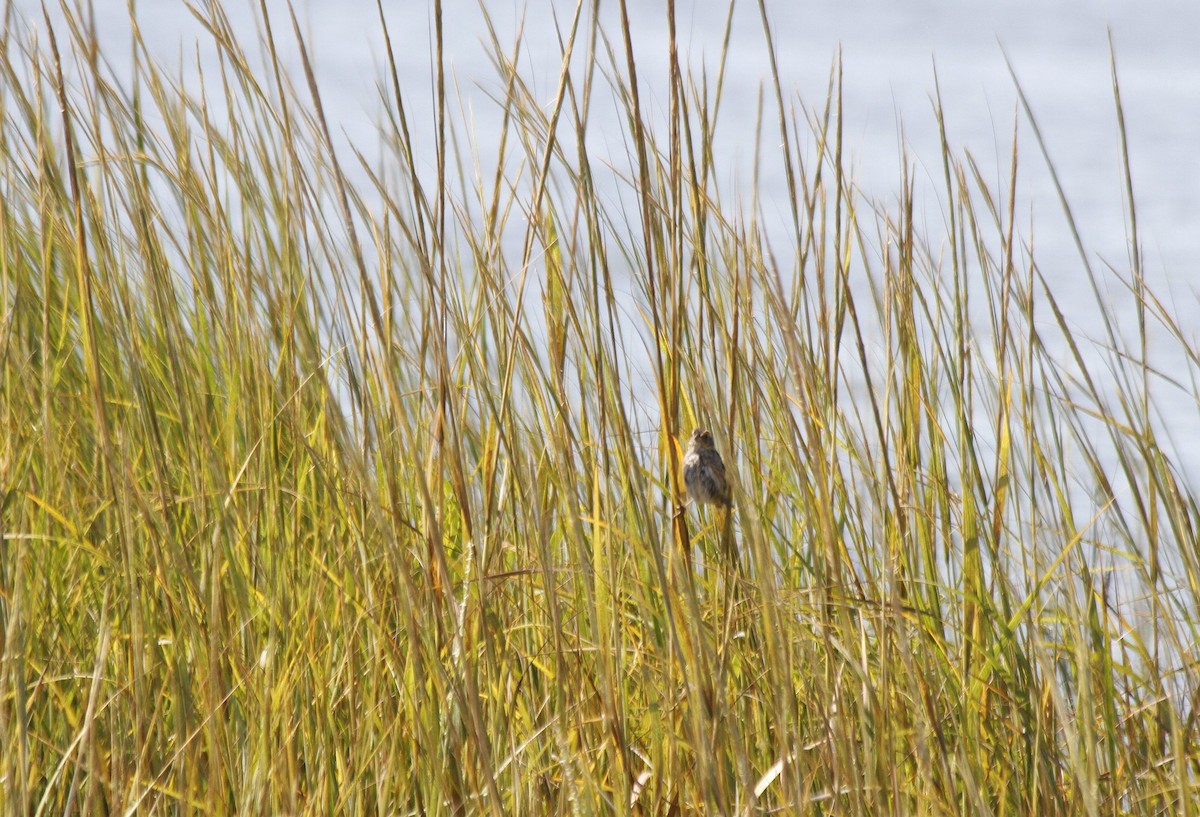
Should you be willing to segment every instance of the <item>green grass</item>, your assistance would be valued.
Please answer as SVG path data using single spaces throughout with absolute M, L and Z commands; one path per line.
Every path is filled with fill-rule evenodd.
M 5 814 L 514 814 L 1195 815 L 1200 808 L 1197 642 L 1200 602 L 1196 496 L 1154 433 L 1155 395 L 1195 380 L 1196 349 L 1143 281 L 1130 181 L 1130 268 L 1091 277 L 1125 284 L 1137 300 L 1137 337 L 1122 341 L 1115 311 L 1101 302 L 1102 340 L 1074 334 L 1016 224 L 1016 161 L 1037 146 L 1013 144 L 1009 185 L 996 185 L 943 141 L 942 234 L 917 231 L 912 178 L 888 206 L 858 193 L 843 151 L 838 74 L 825 101 L 806 109 L 769 76 L 756 142 L 779 147 L 793 206 L 789 242 L 768 247 L 755 198 L 733 205 L 712 152 L 723 73 L 639 76 L 626 29 L 600 30 L 583 11 L 562 19 L 564 52 L 575 57 L 548 106 L 513 68 L 514 43 L 494 42 L 503 124 L 496 165 L 473 166 L 474 137 L 456 110 L 438 48 L 436 123 L 418 128 L 403 106 L 414 93 L 387 65 L 381 87 L 388 156 L 368 163 L 333 139 L 309 75 L 288 78 L 275 58 L 275 42 L 296 42 L 292 20 L 273 18 L 262 42 L 238 43 L 216 2 L 199 11 L 221 55 L 189 93 L 134 40 L 134 77 L 116 82 L 79 11 L 31 40 L 5 28 L 0 133 L 0 799 Z M 679 460 L 693 425 L 712 427 L 736 480 L 733 524 L 684 504 Z M 626 156 L 588 153 L 589 105 L 614 94 L 624 114 Z M 1147 325 L 1193 370 L 1166 380 L 1147 357 Z M 654 127 L 637 92 L 640 80 L 670 90 Z M 618 184 L 633 211 L 596 192 Z M 740 572 L 721 555 L 733 536 Z

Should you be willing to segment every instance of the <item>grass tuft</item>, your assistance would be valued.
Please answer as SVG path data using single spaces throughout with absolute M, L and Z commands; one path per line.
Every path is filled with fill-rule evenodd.
M 547 105 L 517 68 L 523 43 L 491 39 L 502 124 L 491 161 L 455 107 L 441 46 L 444 9 L 435 3 L 435 118 L 417 125 L 389 38 L 381 88 L 383 157 L 373 161 L 333 137 L 298 21 L 261 15 L 260 39 L 242 43 L 216 0 L 193 9 L 219 55 L 190 84 L 153 61 L 135 19 L 129 76 L 110 70 L 81 5 L 57 21 L 7 19 L 0 57 L 0 634 L 0 805 L 5 813 L 404 814 L 1196 814 L 1200 806 L 1197 647 L 1200 576 L 1197 496 L 1155 428 L 1165 387 L 1196 401 L 1195 375 L 1164 372 L 1150 357 L 1147 326 L 1193 368 L 1197 353 L 1144 278 L 1116 64 L 1112 72 L 1132 247 L 1128 270 L 1095 270 L 1079 247 L 1093 291 L 1124 285 L 1137 308 L 1137 338 L 1123 340 L 1116 307 L 1100 299 L 1101 341 L 1077 333 L 1016 222 L 1017 123 L 1006 184 L 992 183 L 942 135 L 941 233 L 921 233 L 908 157 L 892 204 L 859 193 L 842 142 L 840 62 L 825 101 L 806 109 L 771 75 L 753 138 L 776 144 L 792 206 L 785 242 L 769 244 L 757 196 L 732 202 L 714 155 L 727 52 L 713 77 L 680 64 L 670 2 L 667 76 L 651 78 L 635 60 L 627 11 L 607 30 L 582 2 L 558 20 L 562 65 Z M 733 519 L 686 504 L 679 463 L 694 426 L 712 428 L 736 489 Z M 597 154 L 592 103 L 614 98 L 627 155 Z M 294 84 L 277 56 L 281 43 L 298 44 L 303 81 Z M 664 108 L 651 115 L 641 94 L 648 81 L 669 89 Z M 761 2 L 764 48 L 776 43 Z

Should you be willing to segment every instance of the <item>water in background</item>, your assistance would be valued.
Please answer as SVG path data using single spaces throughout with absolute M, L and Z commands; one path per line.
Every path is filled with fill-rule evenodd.
M 816 0 L 800 3 L 768 0 L 783 87 L 809 107 L 820 108 L 838 52 L 844 64 L 845 139 L 859 185 L 868 195 L 889 202 L 899 193 L 903 151 L 916 162 L 918 214 L 926 220 L 925 234 L 934 240 L 946 230 L 937 192 L 942 188 L 937 128 L 931 105 L 937 76 L 951 148 L 971 151 L 990 185 L 1004 190 L 1015 123 L 1021 148 L 1018 223 L 1034 225 L 1038 263 L 1060 294 L 1091 291 L 1048 173 L 1021 113 L 1005 53 L 1032 106 L 1073 210 L 1091 263 L 1127 271 L 1130 265 L 1116 120 L 1109 60 L 1109 30 L 1114 42 L 1126 116 L 1147 280 L 1178 316 L 1195 310 L 1200 232 L 1200 5 L 1192 0 L 1054 0 L 941 3 L 918 0 Z M 313 58 L 332 128 L 373 156 L 384 45 L 374 0 L 296 0 L 296 10 Z M 755 138 L 752 126 L 760 87 L 770 85 L 770 70 L 757 3 L 742 1 L 735 10 L 715 166 L 728 168 L 720 184 L 728 195 L 749 186 Z M 496 105 L 488 98 L 501 90 L 478 3 L 458 0 L 445 3 L 445 56 L 461 108 L 486 163 L 497 129 Z M 545 0 L 487 4 L 501 44 L 510 45 L 523 26 L 522 67 L 539 97 L 550 103 L 559 70 L 558 26 L 567 26 L 575 4 Z M 432 3 L 384 3 L 415 134 L 432 122 Z M 195 63 L 212 65 L 213 47 L 182 1 L 139 3 L 139 26 L 163 63 L 195 77 Z M 644 104 L 652 117 L 666 108 L 667 27 L 664 1 L 629 3 Z M 704 67 L 714 76 L 724 33 L 726 4 L 679 0 L 676 13 L 683 61 L 697 73 Z M 1189 394 L 1165 386 L 1155 392 L 1161 427 L 1185 455 L 1200 432 L 1200 412 Z M 95 21 L 104 52 L 119 72 L 130 43 L 125 4 L 114 4 Z M 284 0 L 267 0 L 282 57 L 300 86 L 303 78 Z M 786 223 L 790 207 L 781 177 L 766 165 L 759 192 L 764 219 Z M 592 125 L 593 150 L 609 151 L 618 167 L 630 164 L 621 121 L 606 127 L 599 107 Z M 229 1 L 227 10 L 249 44 L 254 38 L 257 3 Z M 1115 282 L 1106 296 L 1133 318 L 1133 295 Z M 1084 335 L 1101 338 L 1079 298 L 1078 312 L 1070 316 Z M 20 0 L 15 4 L 35 28 L 42 26 L 40 4 Z M 615 33 L 619 6 L 605 1 L 600 12 Z M 762 146 L 766 164 L 777 144 L 769 121 Z M 433 165 L 431 136 L 423 160 Z M 1200 475 L 1200 463 L 1192 453 L 1191 471 Z M 776 252 L 788 233 L 779 229 Z

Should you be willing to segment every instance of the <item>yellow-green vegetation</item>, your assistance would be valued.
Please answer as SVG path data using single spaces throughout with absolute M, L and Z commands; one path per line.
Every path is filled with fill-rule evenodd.
M 779 153 L 792 199 L 788 235 L 767 245 L 752 191 L 722 192 L 711 148 L 722 90 L 720 58 L 700 77 L 672 62 L 650 115 L 626 27 L 603 31 L 577 8 L 560 19 L 565 70 L 546 99 L 534 97 L 516 68 L 517 45 L 495 42 L 501 159 L 477 165 L 436 44 L 435 122 L 418 126 L 404 106 L 417 93 L 385 62 L 380 86 L 387 157 L 356 156 L 325 119 L 310 64 L 289 78 L 274 54 L 301 36 L 291 19 L 274 17 L 255 43 L 239 43 L 216 3 L 197 10 L 221 54 L 190 87 L 152 61 L 135 36 L 132 75 L 116 81 L 81 12 L 4 40 L 0 144 L 0 798 L 4 814 L 485 814 L 1194 815 L 1200 810 L 1196 646 L 1200 596 L 1196 499 L 1151 424 L 1162 379 L 1146 358 L 1146 328 L 1157 326 L 1192 368 L 1195 352 L 1141 279 L 1135 218 L 1128 269 L 1094 273 L 1126 285 L 1138 319 L 1130 340 L 1102 310 L 1098 339 L 1074 333 L 1015 224 L 1013 184 L 989 184 L 969 157 L 943 146 L 940 233 L 914 226 L 912 180 L 885 206 L 857 193 L 842 146 L 837 73 L 827 99 L 807 108 L 769 76 L 753 143 Z M 734 480 L 734 513 L 685 505 L 679 461 L 694 425 L 711 427 Z M 591 152 L 592 99 L 619 104 L 626 156 Z M 1181 399 L 1195 399 L 1194 371 L 1173 373 Z

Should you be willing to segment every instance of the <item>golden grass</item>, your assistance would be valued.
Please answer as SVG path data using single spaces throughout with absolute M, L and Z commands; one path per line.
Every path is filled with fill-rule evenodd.
M 1142 280 L 1132 217 L 1133 266 L 1118 276 L 1136 294 L 1142 336 L 1124 345 L 1102 303 L 1108 334 L 1098 346 L 1074 334 L 1015 227 L 1016 144 L 1009 189 L 992 189 L 971 161 L 943 145 L 945 235 L 916 233 L 911 178 L 891 207 L 864 200 L 846 168 L 837 74 L 821 109 L 800 109 L 775 76 L 758 135 L 781 148 L 793 208 L 791 246 L 767 248 L 753 199 L 743 209 L 722 204 L 711 147 L 720 97 L 671 59 L 665 130 L 648 126 L 628 30 L 601 31 L 581 2 L 563 28 L 563 70 L 547 107 L 514 68 L 515 45 L 494 42 L 504 121 L 498 165 L 470 171 L 472 136 L 452 114 L 439 47 L 434 126 L 410 123 L 396 64 L 386 66 L 383 120 L 394 154 L 348 173 L 308 72 L 295 89 L 275 58 L 276 39 L 301 37 L 293 20 L 272 19 L 261 43 L 239 44 L 216 1 L 197 11 L 222 55 L 190 93 L 134 43 L 134 78 L 120 85 L 106 69 L 79 9 L 28 44 L 8 28 L 3 52 L 0 224 L 0 799 L 5 813 L 404 814 L 1195 814 L 1197 809 L 1197 503 L 1150 422 L 1163 379 L 1146 355 L 1145 324 L 1161 323 L 1193 367 L 1196 352 Z M 679 459 L 693 425 L 711 425 L 736 480 L 734 524 L 684 505 Z M 592 98 L 613 89 L 626 115 L 627 157 L 590 155 L 585 137 Z M 622 213 L 596 189 L 615 183 L 639 209 Z M 735 537 L 742 572 L 722 561 L 721 536 Z M 415 144 L 437 145 L 433 171 L 420 170 Z M 990 325 L 967 319 L 982 300 Z

